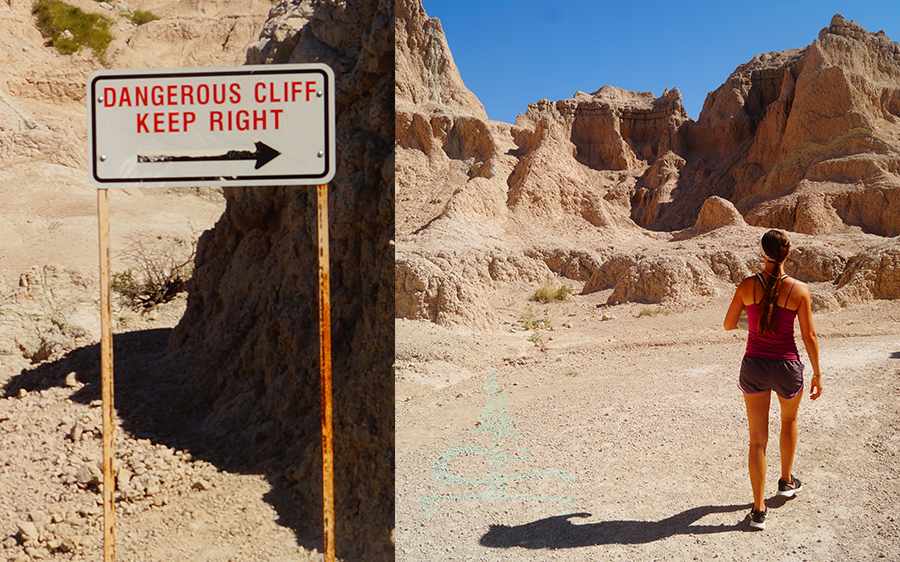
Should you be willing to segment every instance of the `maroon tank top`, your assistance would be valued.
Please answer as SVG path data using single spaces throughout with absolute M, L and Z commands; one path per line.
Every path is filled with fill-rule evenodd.
M 794 336 L 794 320 L 797 315 L 797 311 L 786 308 L 775 306 L 774 315 L 774 329 L 772 333 L 762 334 L 758 333 L 758 321 L 761 311 L 761 306 L 757 303 L 746 306 L 749 331 L 745 356 L 771 359 L 793 361 L 799 361 L 799 356 Z M 792 285 L 785 302 L 787 303 L 796 282 Z M 754 285 L 754 301 L 755 299 L 755 283 Z

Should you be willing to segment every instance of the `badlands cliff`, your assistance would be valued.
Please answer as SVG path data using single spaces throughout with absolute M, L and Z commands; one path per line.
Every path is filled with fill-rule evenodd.
M 824 310 L 872 298 L 897 298 L 900 221 L 900 49 L 884 32 L 871 33 L 837 14 L 808 47 L 759 55 L 737 68 L 722 86 L 709 94 L 697 122 L 687 117 L 677 88 L 658 96 L 604 86 L 592 93 L 576 92 L 571 99 L 531 103 L 512 125 L 489 120 L 474 95 L 461 83 L 438 19 L 428 17 L 418 0 L 397 0 L 397 317 L 488 327 L 497 321 L 492 308 L 514 287 L 532 287 L 547 280 L 564 282 L 585 292 L 608 291 L 608 302 L 688 303 L 706 295 L 721 294 L 760 264 L 755 242 L 766 228 L 789 230 L 795 247 L 786 269 L 800 279 L 817 284 L 815 308 Z
M 117 392 L 127 447 L 133 438 L 129 431 L 153 432 L 153 443 L 187 449 L 213 460 L 223 474 L 262 474 L 270 485 L 265 499 L 297 556 L 321 547 L 321 492 L 315 188 L 299 187 L 211 190 L 120 190 L 112 193 L 113 249 L 123 248 L 131 235 L 165 242 L 213 227 L 201 236 L 184 316 L 178 323 L 176 314 L 164 307 L 140 315 L 117 310 L 117 332 L 136 330 L 117 339 Z M 325 62 L 336 72 L 338 172 L 329 189 L 336 494 L 337 555 L 346 560 L 393 560 L 393 389 L 390 369 L 393 355 L 393 16 L 390 2 L 231 0 L 132 0 L 126 3 L 69 0 L 73 6 L 114 19 L 113 36 L 104 64 L 112 69 Z M 9 195 L 0 209 L 0 223 L 5 230 L 0 251 L 0 363 L 7 400 L 64 387 L 67 374 L 74 388 L 87 381 L 83 397 L 96 385 L 97 296 L 96 189 L 87 182 L 85 88 L 90 72 L 104 67 L 90 51 L 63 56 L 46 46 L 34 23 L 29 0 L 0 2 L 0 176 Z M 191 544 L 218 551 L 209 555 L 250 560 L 293 559 L 270 556 L 272 531 L 241 539 L 253 556 L 210 543 L 158 523 L 160 538 L 179 532 Z M 27 521 L 29 516 L 18 503 L 0 521 L 11 549 L 50 548 L 17 540 L 13 517 Z M 214 516 L 224 524 L 213 533 L 228 532 L 226 523 L 259 510 L 252 506 Z M 149 10 L 161 18 L 136 27 L 124 14 L 131 9 Z M 125 535 L 122 556 L 136 552 Z M 231 500 L 241 503 L 248 496 L 234 489 Z M 151 408 L 140 404 L 169 394 Z M 97 551 L 84 548 L 76 556 L 86 557 Z M 128 383 L 135 380 L 142 389 L 136 393 Z M 172 558 L 148 550 L 147 557 Z

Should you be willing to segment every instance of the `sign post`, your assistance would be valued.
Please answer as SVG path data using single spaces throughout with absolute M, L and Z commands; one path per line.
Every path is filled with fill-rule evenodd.
M 98 190 L 101 293 L 101 377 L 103 412 L 103 452 L 104 562 L 113 562 L 115 552 L 113 363 L 110 294 L 109 189 L 144 187 L 317 185 L 317 206 L 323 489 L 323 547 L 326 562 L 335 561 L 334 518 L 334 476 L 331 373 L 330 288 L 327 185 L 336 172 L 334 74 L 329 67 L 320 63 L 237 67 L 99 71 L 92 74 L 88 84 L 89 176 Z
M 102 411 L 103 497 L 104 562 L 113 562 L 115 546 L 114 465 L 114 430 L 113 357 L 110 297 L 110 253 L 109 202 L 107 189 L 98 189 L 98 208 L 100 263 L 101 321 L 101 387 Z
M 323 467 L 323 537 L 325 558 L 325 562 L 335 562 L 334 536 L 335 515 L 334 508 L 334 480 L 331 363 L 330 294 L 330 271 L 328 219 L 328 195 L 327 184 L 317 186 L 318 273 L 319 291 L 321 407 L 321 424 Z

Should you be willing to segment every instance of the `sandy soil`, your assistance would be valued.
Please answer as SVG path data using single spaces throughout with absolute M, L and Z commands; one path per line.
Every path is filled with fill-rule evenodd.
M 407 320 L 397 320 L 396 443 L 397 559 L 407 561 L 464 560 L 892 560 L 900 558 L 900 528 L 895 507 L 900 503 L 900 426 L 896 414 L 900 405 L 900 301 L 877 301 L 813 316 L 820 341 L 824 392 L 818 401 L 805 400 L 800 409 L 800 440 L 793 471 L 803 482 L 804 490 L 790 501 L 775 495 L 780 470 L 778 404 L 772 403 L 766 489 L 769 518 L 765 531 L 754 531 L 748 524 L 752 497 L 746 465 L 748 440 L 743 400 L 735 383 L 747 332 L 724 332 L 722 322 L 730 294 L 677 311 L 639 303 L 606 307 L 609 290 L 546 305 L 530 302 L 525 288 L 496 305 L 505 318 L 502 330 L 479 332 Z M 550 329 L 524 330 L 521 316 L 529 310 L 536 319 L 550 318 Z M 807 368 L 805 395 L 809 396 L 809 362 L 802 351 Z

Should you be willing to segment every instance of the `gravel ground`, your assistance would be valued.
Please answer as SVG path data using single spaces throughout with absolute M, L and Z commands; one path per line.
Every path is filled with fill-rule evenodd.
M 793 500 L 775 496 L 779 469 L 777 400 L 771 407 L 766 496 L 770 514 L 766 530 L 754 531 L 748 525 L 752 497 L 747 469 L 747 421 L 736 379 L 747 333 L 725 332 L 721 327 L 730 294 L 681 310 L 634 304 L 605 307 L 608 291 L 547 305 L 528 302 L 523 295 L 497 306 L 506 314 L 503 330 L 479 332 L 415 321 L 397 321 L 397 559 L 405 561 L 464 560 L 900 560 L 900 526 L 895 506 L 900 505 L 900 301 L 876 301 L 813 316 L 820 341 L 824 391 L 822 398 L 801 404 L 799 423 L 800 439 L 793 470 L 805 487 Z M 529 310 L 538 318 L 549 317 L 550 329 L 523 330 L 521 316 Z M 807 367 L 806 396 L 811 368 L 799 342 Z
M 316 546 L 321 544 L 320 515 L 304 512 L 303 503 L 286 478 L 267 467 L 240 461 L 242 442 L 234 435 L 201 434 L 184 425 L 185 415 L 169 407 L 183 390 L 165 376 L 172 368 L 164 360 L 169 329 L 163 325 L 116 335 L 116 459 L 117 469 L 116 516 L 116 561 L 149 562 L 180 560 L 220 562 L 320 560 Z M 99 384 L 99 350 L 97 344 L 74 351 L 58 361 L 32 366 L 19 372 L 6 367 L 0 375 L 0 560 L 15 562 L 102 559 L 102 420 Z M 159 315 L 173 324 L 184 307 L 181 301 L 179 310 Z

